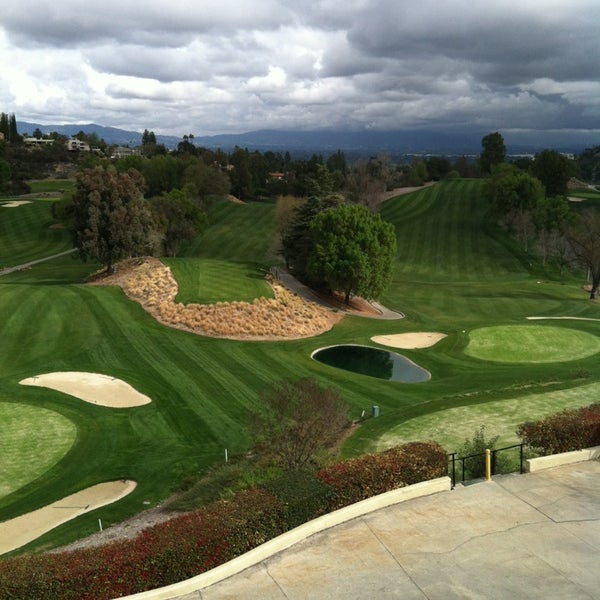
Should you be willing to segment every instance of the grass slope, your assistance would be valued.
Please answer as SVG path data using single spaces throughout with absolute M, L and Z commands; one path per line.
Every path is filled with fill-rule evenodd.
M 465 355 L 472 328 L 523 323 L 528 315 L 599 317 L 599 305 L 588 301 L 577 280 L 544 274 L 486 221 L 480 181 L 458 180 L 387 201 L 381 215 L 394 223 L 399 239 L 395 276 L 382 302 L 407 314 L 401 321 L 378 321 L 351 316 L 318 338 L 280 342 L 241 342 L 204 338 L 158 325 L 139 305 L 128 300 L 120 289 L 86 286 L 81 281 L 95 267 L 64 257 L 0 278 L 0 404 L 8 401 L 52 410 L 77 426 L 77 437 L 67 454 L 36 479 L 0 498 L 0 521 L 31 510 L 94 483 L 117 478 L 133 478 L 140 484 L 130 496 L 63 526 L 28 546 L 35 550 L 75 539 L 96 530 L 98 517 L 107 525 L 164 500 L 187 476 L 201 474 L 225 454 L 246 451 L 250 442 L 246 426 L 251 412 L 261 410 L 258 391 L 275 380 L 309 376 L 338 389 L 347 400 L 354 418 L 377 403 L 381 417 L 367 420 L 345 444 L 344 453 L 350 456 L 374 449 L 390 431 L 401 440 L 406 424 L 453 409 L 475 414 L 473 423 L 505 402 L 568 391 L 600 382 L 600 367 L 597 355 L 551 364 L 509 364 L 485 361 Z M 275 206 L 267 203 L 240 205 L 222 202 L 211 210 L 209 229 L 188 247 L 188 258 L 172 262 L 186 299 L 226 299 L 263 292 L 255 275 L 276 262 Z M 370 336 L 423 330 L 445 332 L 449 336 L 432 348 L 401 352 L 432 373 L 431 382 L 416 384 L 392 383 L 336 369 L 311 360 L 310 353 L 320 347 L 341 343 L 371 344 Z M 17 385 L 20 378 L 57 370 L 95 371 L 120 377 L 153 399 L 152 404 L 129 410 L 116 410 L 90 405 L 55 391 Z M 48 221 L 47 211 L 24 218 L 22 244 L 39 254 L 38 237 Z M 555 322 L 551 325 L 600 336 L 600 323 L 588 321 Z M 507 408 L 507 422 L 518 418 Z M 24 254 L 13 241 L 13 252 Z M 209 276 L 211 260 L 217 268 Z
M 3 198 L 0 202 L 0 269 L 25 263 L 35 259 L 56 254 L 72 248 L 71 240 L 68 233 L 51 215 L 51 202 L 43 199 L 28 199 L 31 203 L 12 208 L 2 207 Z

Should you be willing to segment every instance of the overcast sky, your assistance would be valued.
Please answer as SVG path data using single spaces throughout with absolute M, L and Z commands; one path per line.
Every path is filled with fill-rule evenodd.
M 0 12 L 0 111 L 16 114 L 18 120 L 52 124 L 93 122 L 109 126 L 174 135 L 242 132 L 257 129 L 314 129 L 328 127 L 352 129 L 475 129 L 487 131 L 536 130 L 595 130 L 600 136 L 600 0 L 169 0 L 4 0 Z

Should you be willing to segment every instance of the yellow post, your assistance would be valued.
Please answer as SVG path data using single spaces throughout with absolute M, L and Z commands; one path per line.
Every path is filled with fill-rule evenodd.
M 490 481 L 491 479 L 491 453 L 490 449 L 486 449 L 485 454 L 485 477 L 486 481 Z

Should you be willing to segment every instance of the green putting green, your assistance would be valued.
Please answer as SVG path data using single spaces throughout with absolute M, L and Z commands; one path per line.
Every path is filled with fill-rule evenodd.
M 54 411 L 35 406 L 4 402 L 0 402 L 0 497 L 5 496 L 27 484 L 46 472 L 68 452 L 77 436 L 77 428 L 73 422 Z
M 538 393 L 479 404 L 455 407 L 420 416 L 406 421 L 389 430 L 378 439 L 374 450 L 380 451 L 407 442 L 428 439 L 436 440 L 449 452 L 456 451 L 466 439 L 470 439 L 483 423 L 486 427 L 486 438 L 499 436 L 496 448 L 519 443 L 520 440 L 516 433 L 518 425 L 525 422 L 538 420 L 566 409 L 574 409 L 594 403 L 600 394 L 600 383 L 593 383 L 586 385 L 545 393 Z
M 511 325 L 509 326 L 484 327 L 470 331 L 470 340 L 465 352 L 469 356 L 486 360 L 499 362 L 532 363 L 545 363 L 567 361 L 582 359 L 600 352 L 600 337 L 589 333 L 573 329 L 540 325 Z

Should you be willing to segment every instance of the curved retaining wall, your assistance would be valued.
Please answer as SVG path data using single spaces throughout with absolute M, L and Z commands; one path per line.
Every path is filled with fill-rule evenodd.
M 119 600 L 167 600 L 188 594 L 216 583 L 238 573 L 319 532 L 374 511 L 411 499 L 451 490 L 451 481 L 448 476 L 436 479 L 397 489 L 362 501 L 320 517 L 299 526 L 218 567 L 187 580 L 161 588 L 124 597 Z
M 546 456 L 526 460 L 526 472 L 533 472 L 562 465 L 591 460 L 600 459 L 600 445 L 596 447 Z

